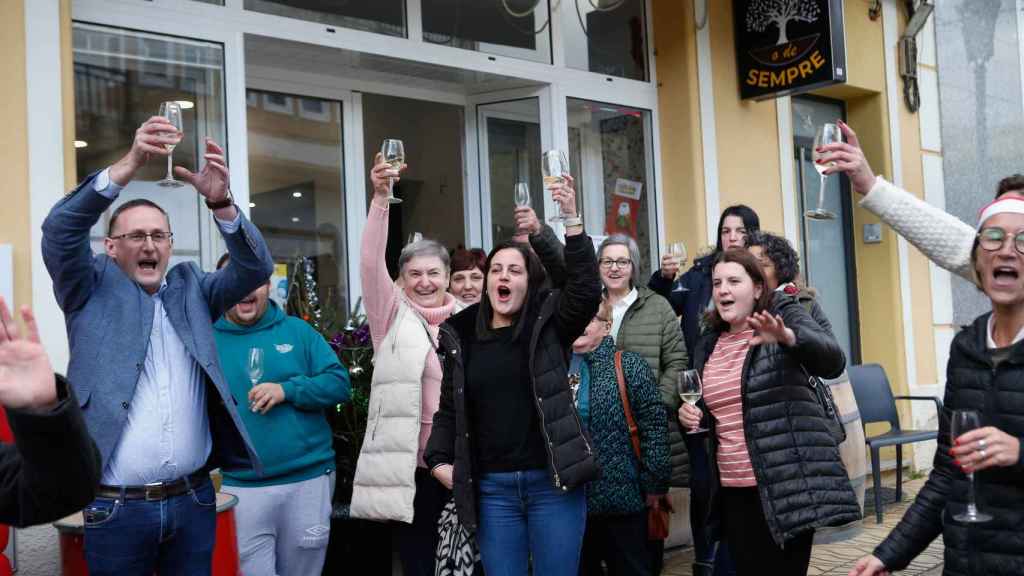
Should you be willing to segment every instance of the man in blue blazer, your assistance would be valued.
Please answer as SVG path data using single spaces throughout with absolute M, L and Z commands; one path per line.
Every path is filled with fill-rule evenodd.
M 195 188 L 212 211 L 231 258 L 229 266 L 208 274 L 193 263 L 182 263 L 168 269 L 173 235 L 166 211 L 143 198 L 123 203 L 111 214 L 103 255 L 92 254 L 89 231 L 150 157 L 167 157 L 167 144 L 176 144 L 182 136 L 165 118 L 153 116 L 137 130 L 130 152 L 110 167 L 85 179 L 73 192 L 57 203 L 43 223 L 42 252 L 58 301 L 65 314 L 71 352 L 67 375 L 100 453 L 103 471 L 96 499 L 84 509 L 86 559 L 91 576 L 201 575 L 210 573 L 215 530 L 215 494 L 209 479 L 209 469 L 262 468 L 237 412 L 238 399 L 233 397 L 219 366 L 212 325 L 221 314 L 267 280 L 274 264 L 260 232 L 235 207 L 227 186 L 228 174 L 223 149 L 207 138 L 204 168 L 196 174 L 178 166 L 176 174 Z

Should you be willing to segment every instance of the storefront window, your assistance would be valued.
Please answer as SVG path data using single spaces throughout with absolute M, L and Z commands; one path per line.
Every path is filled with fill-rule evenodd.
M 422 0 L 423 28 L 424 40 L 431 43 L 547 63 L 551 63 L 550 42 L 550 14 L 547 0 Z
M 613 76 L 643 81 L 649 80 L 647 56 L 647 42 L 644 0 L 562 0 L 559 5 L 559 16 L 562 24 L 566 63 L 567 67 Z
M 480 145 L 484 161 L 481 167 L 486 170 L 483 191 L 490 205 L 491 246 L 511 238 L 516 232 L 514 224 L 514 209 L 521 200 L 516 197 L 516 184 L 524 184 L 529 194 L 529 204 L 542 219 L 544 215 L 544 194 L 541 176 L 541 155 L 540 114 L 538 97 L 481 105 L 478 110 L 482 129 Z
M 163 101 L 178 101 L 183 109 L 183 138 L 173 152 L 173 164 L 195 171 L 198 164 L 198 149 L 206 136 L 225 144 L 223 52 L 221 45 L 75 23 L 73 30 L 77 176 L 79 180 L 114 163 L 130 150 L 136 129 L 147 119 L 157 114 Z M 217 256 L 212 254 L 204 263 L 203 245 L 209 229 L 202 225 L 209 213 L 192 188 L 163 188 L 156 184 L 166 175 L 166 161 L 153 160 L 137 173 L 134 180 L 122 192 L 114 206 L 134 198 L 147 198 L 159 203 L 168 213 L 175 234 L 171 263 L 187 260 L 209 265 Z M 94 227 L 91 234 L 94 251 L 101 253 L 109 219 L 109 210 Z
M 319 0 L 245 0 L 244 8 L 248 10 L 358 30 L 400 37 L 406 37 L 406 23 L 405 0 L 358 0 L 334 2 Z
M 577 187 L 577 197 L 588 233 L 592 236 L 622 233 L 634 238 L 639 246 L 641 257 L 639 282 L 645 284 L 657 246 L 654 206 L 650 199 L 654 193 L 650 148 L 651 140 L 651 123 L 649 111 L 622 106 L 570 98 L 568 102 L 569 148 L 569 162 Z
M 287 298 L 289 282 L 299 265 L 312 264 L 311 269 L 300 269 L 303 274 L 311 270 L 325 324 L 344 318 L 349 310 L 345 229 L 341 104 L 333 101 L 253 90 L 247 90 L 247 115 L 251 219 L 260 229 L 269 247 L 275 263 L 271 294 L 279 304 Z

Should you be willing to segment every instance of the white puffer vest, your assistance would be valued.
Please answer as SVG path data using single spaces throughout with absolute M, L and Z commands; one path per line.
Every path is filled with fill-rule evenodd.
M 426 321 L 400 298 L 395 318 L 375 355 L 366 432 L 355 471 L 350 513 L 351 517 L 375 520 L 393 520 L 412 523 L 414 514 L 415 479 L 421 415 L 422 377 L 428 356 L 435 353 L 435 346 L 429 333 Z

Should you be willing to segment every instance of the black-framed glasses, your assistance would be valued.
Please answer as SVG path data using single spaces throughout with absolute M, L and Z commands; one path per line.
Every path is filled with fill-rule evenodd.
M 147 239 L 151 239 L 154 244 L 163 244 L 169 242 L 173 236 L 172 232 L 160 231 L 149 233 L 137 231 L 108 237 L 113 240 L 125 240 L 131 244 L 140 245 L 144 243 Z
M 1004 246 L 1006 239 L 1010 235 L 1006 230 L 996 227 L 984 228 L 977 234 L 979 245 L 987 251 L 995 251 L 999 250 Z M 1024 230 L 1012 236 L 1014 240 L 1014 247 L 1018 253 L 1024 255 Z
M 620 268 L 625 268 L 631 265 L 631 260 L 623 258 L 624 259 L 613 259 L 603 258 L 599 260 L 599 265 L 604 268 L 609 269 L 614 266 Z

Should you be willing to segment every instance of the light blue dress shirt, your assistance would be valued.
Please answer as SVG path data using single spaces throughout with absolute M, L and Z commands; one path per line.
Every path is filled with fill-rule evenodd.
M 161 296 L 165 288 L 165 283 L 153 297 L 154 303 L 154 318 L 144 365 L 129 410 L 125 428 L 103 473 L 101 483 L 108 485 L 140 485 L 173 480 L 196 471 L 205 464 L 212 450 L 212 439 L 209 428 L 205 381 L 201 367 L 188 352 L 172 325 L 164 308 Z M 116 199 L 123 188 L 110 180 L 107 168 L 94 181 L 94 190 L 107 198 Z M 216 220 L 223 232 L 232 233 L 240 227 L 240 216 L 231 221 Z

